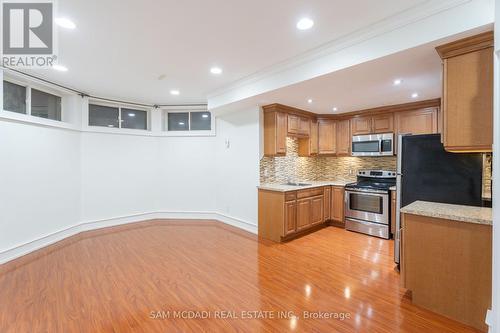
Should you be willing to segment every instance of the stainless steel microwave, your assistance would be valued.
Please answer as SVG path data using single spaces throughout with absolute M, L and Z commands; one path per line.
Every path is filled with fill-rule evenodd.
M 383 134 L 357 135 L 352 137 L 352 156 L 389 156 L 393 155 L 394 151 L 394 133 L 385 133 Z

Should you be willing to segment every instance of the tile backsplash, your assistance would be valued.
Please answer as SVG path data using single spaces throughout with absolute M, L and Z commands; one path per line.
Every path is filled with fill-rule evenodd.
M 260 162 L 260 183 L 284 183 L 290 180 L 295 181 L 355 181 L 357 171 L 363 169 L 373 169 L 396 170 L 397 157 L 389 157 L 298 157 L 298 139 L 287 136 L 287 155 L 280 157 L 263 157 Z M 491 197 L 491 154 L 484 154 L 483 183 L 483 197 Z
M 397 161 L 396 157 L 298 157 L 298 139 L 287 136 L 287 155 L 280 157 L 263 157 L 260 162 L 260 179 L 261 183 L 283 183 L 289 180 L 298 181 L 322 181 L 326 180 L 355 181 L 357 171 L 361 169 L 373 169 L 396 170 L 396 165 Z

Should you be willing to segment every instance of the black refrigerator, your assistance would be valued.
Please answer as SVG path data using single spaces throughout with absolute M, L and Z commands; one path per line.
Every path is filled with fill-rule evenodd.
M 400 209 L 417 200 L 453 204 L 476 206 L 482 206 L 482 183 L 483 161 L 481 153 L 452 153 L 445 151 L 440 134 L 432 134 L 430 135 L 402 135 L 398 137 L 397 183 L 395 253 L 395 262 L 399 264 L 400 256 Z

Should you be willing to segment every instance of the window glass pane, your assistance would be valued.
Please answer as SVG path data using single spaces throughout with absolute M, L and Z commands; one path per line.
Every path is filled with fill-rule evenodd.
M 168 131 L 185 131 L 189 130 L 189 113 L 185 112 L 187 113 L 168 113 Z
M 89 106 L 89 125 L 92 126 L 119 127 L 119 109 L 116 107 L 111 107 L 91 104 Z
M 43 118 L 55 120 L 61 120 L 61 97 L 57 96 L 31 88 L 31 115 Z
M 9 111 L 26 114 L 26 87 L 15 84 L 5 81 L 3 81 L 3 109 Z
M 211 130 L 211 119 L 210 112 L 191 112 L 191 130 Z
M 122 128 L 140 129 L 147 130 L 147 111 L 124 108 L 121 108 L 121 114 Z

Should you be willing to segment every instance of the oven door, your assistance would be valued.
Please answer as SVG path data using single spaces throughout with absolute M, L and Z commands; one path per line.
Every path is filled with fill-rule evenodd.
M 389 224 L 389 197 L 388 193 L 384 192 L 377 193 L 360 190 L 345 190 L 345 214 L 346 218 L 353 218 L 376 223 Z

